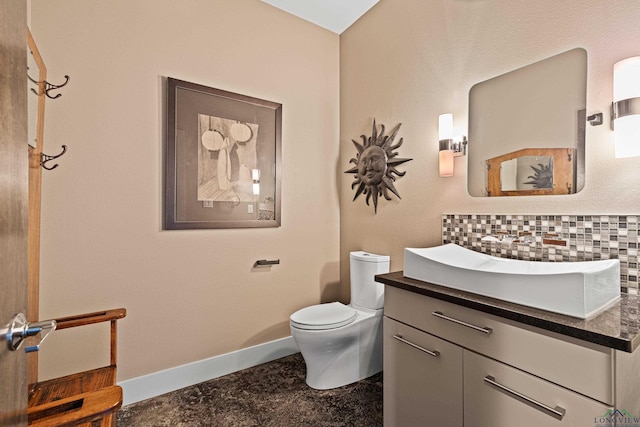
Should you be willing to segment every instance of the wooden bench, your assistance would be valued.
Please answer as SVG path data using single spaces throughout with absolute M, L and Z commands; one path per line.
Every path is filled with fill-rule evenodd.
M 115 414 L 122 404 L 122 388 L 116 385 L 117 353 L 117 320 L 124 318 L 127 312 L 124 308 L 110 310 L 56 319 L 57 325 L 56 330 L 59 330 L 110 321 L 110 365 L 103 367 L 62 377 L 35 383 L 29 392 L 28 409 L 28 425 L 45 427 L 64 426 L 102 427 L 115 426 Z

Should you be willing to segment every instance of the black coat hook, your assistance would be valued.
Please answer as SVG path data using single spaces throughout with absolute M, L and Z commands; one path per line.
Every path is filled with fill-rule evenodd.
M 59 93 L 53 96 L 48 93 L 53 90 L 56 90 L 63 87 L 67 85 L 70 79 L 69 75 L 65 75 L 65 82 L 59 85 L 52 84 L 45 80 L 44 83 L 44 92 L 47 97 L 51 99 L 55 99 L 61 97 L 59 96 L 63 96 Z M 39 86 L 40 82 L 34 79 L 27 74 L 28 79 L 35 84 Z M 37 95 L 40 93 L 31 87 L 31 91 Z
M 57 155 L 53 156 L 47 155 L 43 153 L 41 153 L 41 159 L 40 164 L 44 169 L 48 170 L 52 170 L 59 166 L 57 163 L 50 167 L 45 164 L 48 162 L 57 158 L 61 157 L 67 150 L 67 149 L 66 145 L 62 145 L 62 152 Z

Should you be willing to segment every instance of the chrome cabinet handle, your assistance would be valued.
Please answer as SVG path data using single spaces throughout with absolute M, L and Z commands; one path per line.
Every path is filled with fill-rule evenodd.
M 529 397 L 497 382 L 493 376 L 486 376 L 483 380 L 487 383 L 522 401 L 530 406 L 535 408 L 559 420 L 563 418 L 566 413 L 565 409 L 559 406 L 553 408 L 547 405 Z
M 424 348 L 405 339 L 400 335 L 395 334 L 397 335 L 393 335 L 393 338 L 408 345 L 429 355 L 434 357 L 438 357 L 441 353 L 435 350 L 429 350 Z
M 492 333 L 492 329 L 488 327 L 480 327 L 460 320 L 444 315 L 442 312 L 436 311 L 431 314 L 442 319 L 447 320 L 452 322 L 472 329 L 489 335 Z

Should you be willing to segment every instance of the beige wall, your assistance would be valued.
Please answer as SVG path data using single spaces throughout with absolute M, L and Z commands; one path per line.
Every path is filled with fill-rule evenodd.
M 400 167 L 408 173 L 395 184 L 403 200 L 382 201 L 375 216 L 362 197 L 352 203 L 351 176 L 345 175 L 341 188 L 341 262 L 347 262 L 349 251 L 359 249 L 391 255 L 391 270 L 401 270 L 403 247 L 437 245 L 441 240 L 441 214 L 446 213 L 637 213 L 640 209 L 640 159 L 614 159 L 613 135 L 608 126 L 610 104 L 612 100 L 612 68 L 615 61 L 640 54 L 640 8 L 636 0 L 603 1 L 553 0 L 383 0 L 341 36 L 341 164 L 346 171 L 348 160 L 356 154 L 351 140 L 370 133 L 372 118 L 390 127 L 402 121 L 401 135 L 405 143 L 399 150 L 400 156 L 415 159 Z M 475 198 L 468 195 L 466 189 L 466 158 L 457 158 L 455 178 L 439 178 L 437 171 L 438 114 L 453 112 L 455 134 L 466 134 L 468 91 L 474 84 L 576 47 L 585 48 L 588 54 L 587 113 L 604 112 L 607 125 L 586 128 L 586 181 L 584 190 L 577 195 L 537 197 Z M 348 269 L 342 268 L 342 281 L 348 279 Z
M 72 76 L 60 99 L 47 101 L 45 152 L 56 153 L 62 143 L 70 147 L 57 169 L 43 174 L 41 319 L 123 306 L 129 314 L 120 324 L 119 381 L 243 348 L 289 335 L 288 315 L 300 307 L 336 297 L 339 272 L 339 37 L 257 0 L 32 0 L 32 27 L 53 83 L 63 81 L 64 73 Z M 168 76 L 283 104 L 282 171 L 282 227 L 269 229 L 162 231 L 164 87 L 162 78 Z M 59 331 L 40 351 L 41 379 L 73 370 L 104 356 L 104 348 L 90 336 L 67 338 Z M 254 260 L 280 258 L 281 265 L 252 272 Z
M 391 270 L 402 269 L 402 247 L 439 244 L 441 213 L 639 213 L 638 159 L 614 159 L 612 135 L 607 126 L 587 127 L 586 182 L 583 192 L 572 196 L 485 199 L 470 197 L 466 191 L 466 158 L 456 159 L 456 177 L 445 179 L 437 177 L 437 116 L 452 111 L 457 134 L 466 133 L 468 91 L 475 83 L 579 46 L 588 52 L 587 113 L 608 112 L 612 89 L 612 64 L 619 59 L 640 54 L 640 11 L 635 0 L 602 1 L 444 0 L 383 0 L 340 37 L 284 13 L 257 0 L 214 0 L 162 1 L 32 0 L 32 26 L 53 82 L 61 81 L 65 72 L 73 78 L 61 99 L 47 103 L 45 148 L 54 153 L 62 143 L 70 147 L 59 168 L 44 175 L 41 318 L 125 305 L 130 313 L 121 326 L 120 381 L 288 335 L 287 316 L 296 308 L 340 295 L 348 300 L 347 276 L 348 252 L 359 249 L 392 255 Z M 283 103 L 283 226 L 278 229 L 250 230 L 162 231 L 162 76 L 169 76 Z M 377 216 L 361 197 L 353 203 L 352 176 L 344 174 L 356 152 L 351 140 L 370 134 L 373 117 L 389 128 L 402 121 L 400 156 L 415 159 L 399 167 L 408 173 L 395 184 L 403 200 L 380 201 Z M 41 370 L 47 377 L 76 364 L 60 354 L 65 343 L 56 333 L 41 354 Z M 270 271 L 252 272 L 250 267 L 257 258 L 280 258 L 283 263 Z M 77 338 L 69 344 L 76 353 Z

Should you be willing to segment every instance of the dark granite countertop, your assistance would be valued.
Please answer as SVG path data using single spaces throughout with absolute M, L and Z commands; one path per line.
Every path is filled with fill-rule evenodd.
M 388 285 L 473 309 L 493 315 L 564 335 L 576 338 L 626 352 L 633 352 L 640 344 L 640 296 L 622 293 L 620 300 L 605 311 L 596 316 L 585 319 L 580 319 L 483 296 L 404 277 L 402 271 L 376 275 L 376 281 Z

